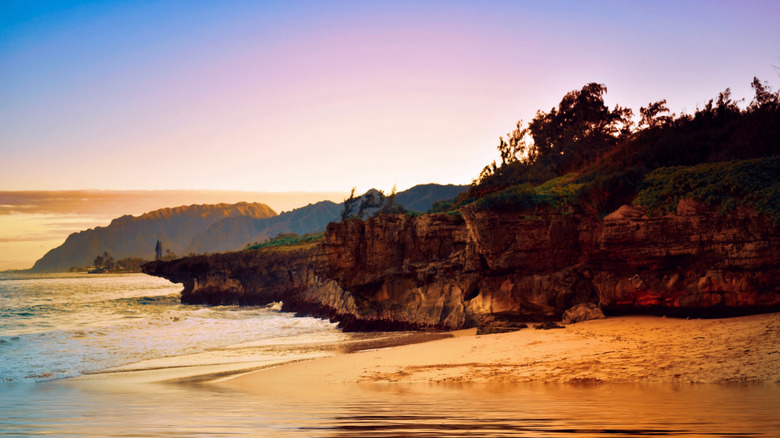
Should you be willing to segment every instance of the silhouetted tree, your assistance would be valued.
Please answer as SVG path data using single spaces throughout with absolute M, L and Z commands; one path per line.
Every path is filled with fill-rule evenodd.
M 552 178 L 571 172 L 579 173 L 578 181 L 589 184 L 590 192 L 584 194 L 593 211 L 612 208 L 613 202 L 628 202 L 646 172 L 660 167 L 679 166 L 780 155 L 780 92 L 773 92 L 767 83 L 755 78 L 751 84 L 755 92 L 754 98 L 745 109 L 740 109 L 740 100 L 733 100 L 730 89 L 726 89 L 693 114 L 671 115 L 664 99 L 640 108 L 639 125 L 634 130 L 631 120 L 632 110 L 616 106 L 612 110 L 604 104 L 605 85 L 591 83 L 564 96 L 559 105 L 548 112 L 539 111 L 525 129 L 519 121 L 514 131 L 499 139 L 500 164 L 495 161 L 486 166 L 467 192 L 458 196 L 452 205 L 463 205 L 505 188 L 527 183 L 536 186 Z
M 105 252 L 101 255 L 96 256 L 94 263 L 95 268 L 102 268 L 110 270 L 114 269 L 116 267 L 116 263 L 112 256 Z
M 767 81 L 763 83 L 755 76 L 750 86 L 754 89 L 755 95 L 753 99 L 748 107 L 748 111 L 756 111 L 760 109 L 773 110 L 777 110 L 777 107 L 780 106 L 780 92 L 772 93 Z
M 669 109 L 666 105 L 667 101 L 664 99 L 650 104 L 646 107 L 640 107 L 640 116 L 639 129 L 648 128 L 654 128 L 669 124 L 673 119 L 674 115 L 658 116 L 662 113 L 669 112 Z
M 604 104 L 603 97 L 607 90 L 603 84 L 589 83 L 580 90 L 571 91 L 564 96 L 559 105 L 548 112 L 539 111 L 526 128 L 522 128 L 522 121 L 518 122 L 515 130 L 507 134 L 507 140 L 500 136 L 498 148 L 502 164 L 494 162 L 484 168 L 470 194 L 477 197 L 501 188 L 526 182 L 539 183 L 556 176 L 577 170 L 596 161 L 615 146 L 620 140 L 629 136 L 632 126 L 630 109 L 617 106 L 611 110 Z
M 160 240 L 157 240 L 155 248 L 155 260 L 160 260 L 162 257 L 163 252 L 163 248 Z
M 573 171 L 596 160 L 600 155 L 615 146 L 621 136 L 630 125 L 631 110 L 617 106 L 612 111 L 604 104 L 603 97 L 607 90 L 603 84 L 591 83 L 584 86 L 582 90 L 569 92 L 564 97 L 557 108 L 552 108 L 548 114 L 538 110 L 536 117 L 529 123 L 528 132 L 533 139 L 533 150 L 535 161 L 540 165 L 550 167 L 557 176 Z

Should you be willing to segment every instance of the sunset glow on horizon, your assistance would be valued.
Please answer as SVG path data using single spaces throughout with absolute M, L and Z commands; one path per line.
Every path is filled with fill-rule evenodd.
M 0 191 L 37 190 L 219 190 L 267 192 L 348 192 L 351 187 L 403 190 L 422 183 L 467 184 L 497 156 L 498 137 L 513 129 L 518 119 L 529 121 L 539 109 L 549 111 L 566 93 L 592 81 L 607 85 L 606 103 L 635 109 L 665 98 L 672 113 L 692 112 L 729 86 L 735 98 L 752 98 L 750 83 L 755 76 L 779 89 L 780 3 L 768 1 L 730 2 L 567 2 L 497 1 L 489 2 L 411 1 L 389 2 L 330 2 L 168 1 L 164 2 L 14 1 L 0 3 L 0 156 L 4 165 L 0 177 Z

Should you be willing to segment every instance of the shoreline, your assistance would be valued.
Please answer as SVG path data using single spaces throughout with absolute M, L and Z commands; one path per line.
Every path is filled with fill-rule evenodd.
M 266 370 L 290 364 L 306 362 L 329 357 L 346 356 L 357 352 L 378 350 L 430 342 L 459 335 L 452 332 L 367 332 L 365 333 L 350 333 L 350 338 L 345 340 L 320 342 L 306 340 L 307 335 L 284 338 L 275 338 L 224 347 L 211 351 L 187 355 L 145 360 L 129 364 L 83 374 L 79 376 L 53 381 L 61 384 L 99 387 L 106 385 L 117 387 L 148 384 L 188 384 L 213 383 L 254 372 Z
M 667 383 L 741 383 L 780 384 L 780 312 L 721 319 L 678 319 L 648 316 L 620 316 L 568 325 L 563 329 L 539 330 L 528 328 L 509 333 L 478 335 L 473 331 L 461 332 L 450 338 L 416 344 L 369 350 L 290 363 L 217 379 L 211 384 L 251 392 L 283 391 L 293 386 L 305 387 L 321 385 L 358 384 L 509 384 L 532 383 L 587 384 L 609 383 L 630 384 Z

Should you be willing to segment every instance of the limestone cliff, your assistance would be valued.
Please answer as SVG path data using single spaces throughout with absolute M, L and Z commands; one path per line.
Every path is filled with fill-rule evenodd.
M 741 207 L 727 217 L 719 216 L 698 202 L 681 200 L 676 213 L 654 218 L 639 207 L 624 206 L 604 218 L 547 210 L 528 216 L 514 212 L 500 212 L 464 207 L 462 217 L 438 214 L 420 216 L 388 215 L 363 221 L 353 220 L 329 224 L 323 243 L 300 250 L 234 253 L 147 265 L 146 272 L 184 283 L 183 302 L 258 304 L 282 300 L 286 310 L 334 318 L 350 329 L 423 328 L 452 329 L 475 326 L 510 326 L 523 321 L 559 320 L 564 311 L 575 304 L 593 302 L 609 313 L 651 313 L 681 316 L 713 316 L 780 310 L 780 231 L 768 218 Z

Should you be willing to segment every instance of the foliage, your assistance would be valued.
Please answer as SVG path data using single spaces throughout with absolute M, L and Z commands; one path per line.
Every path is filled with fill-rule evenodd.
M 521 120 L 505 138 L 500 136 L 498 149 L 501 162 L 488 164 L 466 192 L 451 200 L 435 203 L 430 212 L 450 212 L 472 203 L 482 208 L 521 211 L 547 205 L 558 210 L 573 207 L 592 214 L 604 214 L 632 201 L 660 208 L 672 209 L 681 197 L 696 197 L 725 212 L 740 204 L 752 205 L 760 211 L 778 217 L 777 170 L 772 159 L 748 161 L 752 159 L 780 156 L 780 92 L 773 92 L 768 85 L 755 78 L 752 83 L 755 95 L 750 103 L 741 107 L 726 89 L 693 114 L 670 114 L 666 100 L 659 100 L 639 109 L 638 126 L 631 125 L 632 110 L 617 106 L 611 110 L 603 103 L 604 85 L 593 83 L 566 94 L 558 105 L 548 112 L 538 111 L 534 119 L 524 127 Z M 675 166 L 695 166 L 704 163 L 720 163 L 685 171 Z
M 529 210 L 535 207 L 546 205 L 561 211 L 564 207 L 575 205 L 585 184 L 574 181 L 576 174 L 569 174 L 558 178 L 552 179 L 538 186 L 534 186 L 529 183 L 525 183 L 492 193 L 473 202 L 475 205 L 481 208 L 502 211 L 518 211 Z
M 384 194 L 379 193 L 378 197 L 374 190 L 370 190 L 361 197 L 357 215 L 361 219 L 367 216 L 368 211 L 371 210 L 379 209 L 383 203 L 382 199 Z
M 112 270 L 116 268 L 116 263 L 113 257 L 106 252 L 95 257 L 93 264 L 95 268 L 101 269 Z
M 717 209 L 720 214 L 725 214 L 738 205 L 745 205 L 753 207 L 758 211 L 772 216 L 776 224 L 780 222 L 780 157 L 765 158 L 686 166 L 661 168 L 646 175 L 643 188 L 635 198 L 634 204 L 647 206 L 654 211 L 673 211 L 680 199 L 689 198 L 700 200 L 709 206 Z
M 755 77 L 752 85 L 756 94 L 751 103 L 742 110 L 731 97 L 730 89 L 725 90 L 692 115 L 670 116 L 662 121 L 643 126 L 628 139 L 617 146 L 606 159 L 589 168 L 585 172 L 600 172 L 606 174 L 632 167 L 643 167 L 649 170 L 672 166 L 684 166 L 774 156 L 780 154 L 780 92 L 773 93 Z
M 148 260 L 140 258 L 134 257 L 127 257 L 116 262 L 117 269 L 127 272 L 141 272 L 141 266 L 146 263 L 148 263 Z
M 141 272 L 141 265 L 148 262 L 148 260 L 135 257 L 129 257 L 116 261 L 115 261 L 113 257 L 106 252 L 95 257 L 93 264 L 94 268 L 108 271 L 129 272 Z M 78 270 L 79 268 L 72 267 L 71 270 Z
M 341 214 L 341 220 L 343 221 L 350 217 L 355 204 L 359 201 L 355 196 L 356 186 L 351 189 L 350 195 L 344 200 L 343 204 L 343 208 Z
M 499 166 L 494 162 L 483 170 L 472 190 L 472 195 L 478 197 L 509 186 L 525 183 L 538 183 L 582 168 L 596 161 L 622 139 L 630 134 L 632 110 L 616 106 L 612 111 L 604 104 L 603 97 L 607 90 L 603 84 L 590 83 L 565 95 L 559 104 L 547 113 L 540 110 L 526 128 L 522 128 L 522 121 L 518 122 L 515 130 L 507 135 L 508 141 L 500 137 L 498 149 L 503 162 Z
M 403 213 L 407 210 L 400 204 L 396 203 L 397 191 L 396 185 L 394 185 L 390 194 L 386 196 L 380 191 L 380 196 L 384 197 L 384 198 L 379 209 L 375 214 L 375 216 L 386 214 L 394 214 Z
M 307 234 L 300 236 L 294 233 L 287 233 L 285 234 L 281 234 L 274 238 L 264 242 L 249 245 L 245 248 L 248 250 L 255 250 L 267 248 L 271 248 L 286 247 L 311 244 L 318 241 L 323 238 L 324 233 L 312 234 Z
M 566 94 L 558 105 L 548 112 L 538 111 L 535 118 L 524 128 L 520 121 L 514 130 L 499 140 L 500 164 L 492 163 L 485 168 L 470 188 L 467 197 L 474 200 L 502 190 L 527 183 L 535 186 L 568 173 L 578 172 L 584 180 L 603 178 L 602 191 L 591 192 L 590 209 L 613 203 L 602 196 L 612 190 L 611 184 L 618 183 L 617 197 L 626 197 L 625 188 L 636 182 L 635 176 L 661 167 L 691 165 L 780 155 L 780 92 L 772 92 L 768 85 L 755 78 L 751 84 L 755 92 L 753 100 L 742 109 L 732 97 L 728 88 L 693 114 L 671 115 L 664 99 L 639 109 L 639 123 L 635 128 L 631 121 L 632 110 L 617 106 L 611 110 L 603 103 L 604 85 L 593 83 Z M 627 169 L 632 169 L 632 175 L 621 174 Z M 464 205 L 464 198 L 455 203 Z
M 454 210 L 446 212 L 447 215 L 458 218 L 462 219 L 463 217 L 462 212 L 461 214 L 460 210 Z
M 641 167 L 633 167 L 606 174 L 595 172 L 578 177 L 577 182 L 583 184 L 577 203 L 582 210 L 588 213 L 602 215 L 615 210 L 620 206 L 631 202 L 639 189 L 647 170 Z

